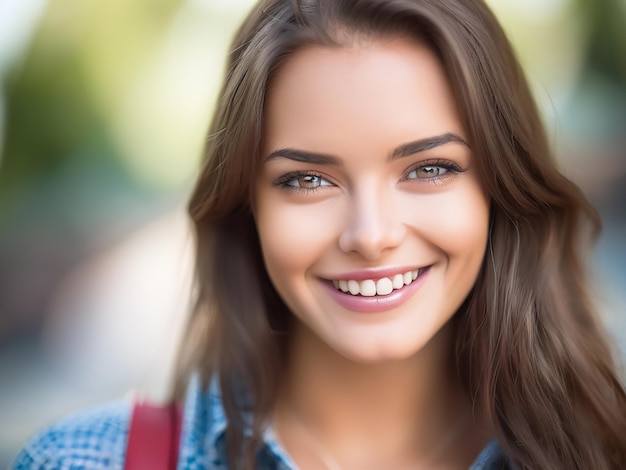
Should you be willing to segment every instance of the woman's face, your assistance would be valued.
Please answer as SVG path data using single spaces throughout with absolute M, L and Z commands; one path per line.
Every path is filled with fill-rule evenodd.
M 299 51 L 279 70 L 266 102 L 264 148 L 255 187 L 254 212 L 266 269 L 277 291 L 299 321 L 296 330 L 313 332 L 321 347 L 328 346 L 351 360 L 368 363 L 409 358 L 430 342 L 454 314 L 473 287 L 483 259 L 488 233 L 489 201 L 479 182 L 477 170 L 445 73 L 435 55 L 424 45 L 405 39 L 366 42 L 340 48 L 310 47 Z

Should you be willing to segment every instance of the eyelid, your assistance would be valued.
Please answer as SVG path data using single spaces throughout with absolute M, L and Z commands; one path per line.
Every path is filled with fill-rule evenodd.
M 306 192 L 311 193 L 325 187 L 331 187 L 336 186 L 332 179 L 319 171 L 305 170 L 297 170 L 286 173 L 273 180 L 272 185 L 286 191 L 299 192 Z M 288 185 L 287 183 L 297 178 L 307 176 L 316 176 L 331 184 L 325 185 L 321 185 L 315 188 L 305 188 Z
M 450 177 L 454 176 L 454 174 L 463 173 L 468 170 L 462 168 L 456 163 L 453 161 L 445 159 L 433 159 L 429 160 L 422 160 L 410 166 L 404 173 L 401 181 L 417 181 L 421 180 L 423 182 L 437 182 Z M 413 178 L 409 180 L 408 175 L 414 171 L 426 167 L 438 167 L 446 169 L 447 171 L 444 175 L 431 177 L 431 178 Z

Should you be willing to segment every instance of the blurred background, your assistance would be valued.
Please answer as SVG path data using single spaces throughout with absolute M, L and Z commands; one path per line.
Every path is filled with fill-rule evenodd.
M 0 0 L 0 467 L 5 467 L 28 435 L 68 413 L 124 396 L 130 390 L 140 390 L 157 400 L 164 399 L 188 305 L 192 249 L 184 207 L 197 168 L 206 129 L 220 81 L 229 40 L 252 0 Z M 580 185 L 602 214 L 605 229 L 594 254 L 594 271 L 598 305 L 621 350 L 626 353 L 626 25 L 626 0 L 489 0 L 511 37 L 542 108 L 563 171 Z

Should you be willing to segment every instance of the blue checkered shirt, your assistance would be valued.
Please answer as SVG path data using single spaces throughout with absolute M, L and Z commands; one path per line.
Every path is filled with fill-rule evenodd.
M 36 469 L 45 470 L 78 470 L 123 469 L 132 405 L 129 401 L 116 403 L 74 415 L 56 424 L 37 435 L 26 444 L 13 463 L 14 470 Z M 184 409 L 178 465 L 178 469 L 199 470 L 227 470 L 225 438 L 226 419 L 217 387 L 213 384 L 208 391 L 203 391 L 195 379 L 190 386 Z M 271 429 L 267 429 L 264 435 L 263 446 L 258 454 L 257 470 L 296 470 L 297 466 L 280 446 Z M 481 453 L 469 470 L 493 470 L 506 468 L 506 461 L 496 441 L 492 441 Z

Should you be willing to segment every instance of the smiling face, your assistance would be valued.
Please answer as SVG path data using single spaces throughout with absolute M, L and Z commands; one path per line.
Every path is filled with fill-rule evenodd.
M 424 45 L 405 39 L 366 42 L 335 48 L 316 46 L 298 50 L 278 72 L 266 102 L 264 147 L 255 187 L 254 212 L 265 265 L 275 288 L 298 320 L 294 334 L 311 331 L 326 346 L 357 362 L 378 362 L 408 358 L 428 344 L 452 317 L 474 285 L 483 258 L 488 235 L 489 201 L 481 186 L 446 76 L 436 56 Z

